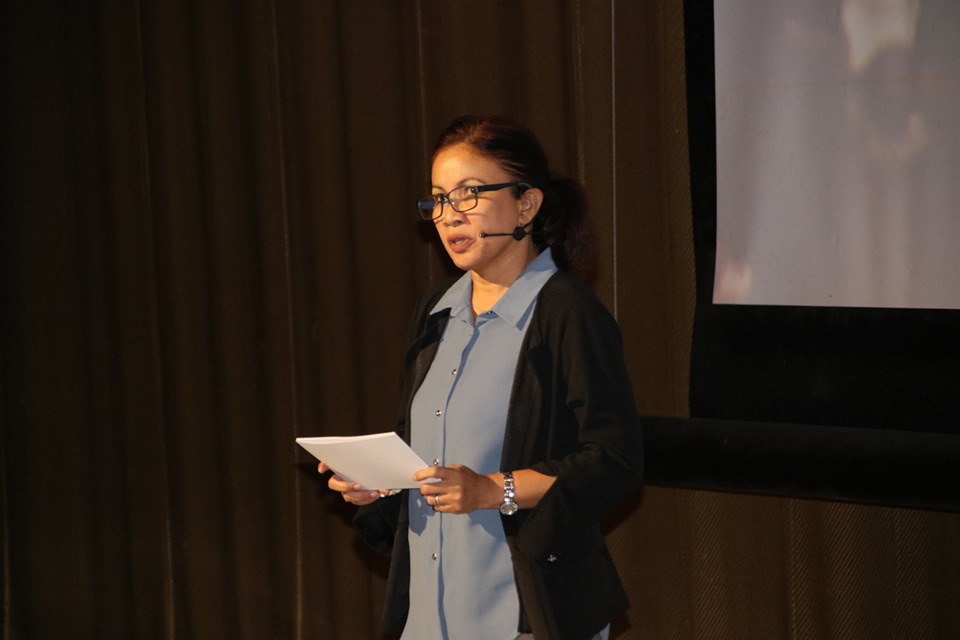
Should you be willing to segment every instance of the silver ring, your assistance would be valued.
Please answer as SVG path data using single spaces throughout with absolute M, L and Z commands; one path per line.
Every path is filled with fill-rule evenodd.
M 438 494 L 434 496 L 434 502 L 435 506 L 440 506 L 440 495 Z

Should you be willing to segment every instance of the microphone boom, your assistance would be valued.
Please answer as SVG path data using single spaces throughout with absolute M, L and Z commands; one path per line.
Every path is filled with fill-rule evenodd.
M 527 234 L 525 227 L 526 225 L 520 226 L 519 224 L 511 233 L 491 233 L 479 232 L 479 238 L 496 237 L 509 236 L 518 241 L 522 240 Z

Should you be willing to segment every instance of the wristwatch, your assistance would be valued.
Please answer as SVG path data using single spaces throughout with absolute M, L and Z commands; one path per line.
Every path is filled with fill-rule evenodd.
M 515 500 L 515 485 L 512 472 L 502 472 L 504 484 L 504 494 L 503 501 L 499 508 L 501 514 L 509 516 L 517 512 L 520 509 Z

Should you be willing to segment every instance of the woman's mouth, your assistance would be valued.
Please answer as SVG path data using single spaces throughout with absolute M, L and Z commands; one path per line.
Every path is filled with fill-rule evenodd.
M 450 250 L 455 253 L 464 253 L 473 243 L 473 239 L 467 236 L 460 234 L 456 234 L 447 237 L 447 244 Z

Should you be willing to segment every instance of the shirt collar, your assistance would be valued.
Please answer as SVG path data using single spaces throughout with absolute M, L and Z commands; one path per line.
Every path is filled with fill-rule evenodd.
M 557 270 L 550 248 L 546 248 L 529 264 L 494 306 L 491 311 L 507 322 L 520 329 L 527 313 L 542 287 Z M 456 317 L 465 310 L 469 309 L 472 290 L 472 280 L 469 273 L 464 273 L 443 295 L 431 311 L 431 315 L 449 308 L 450 317 Z

